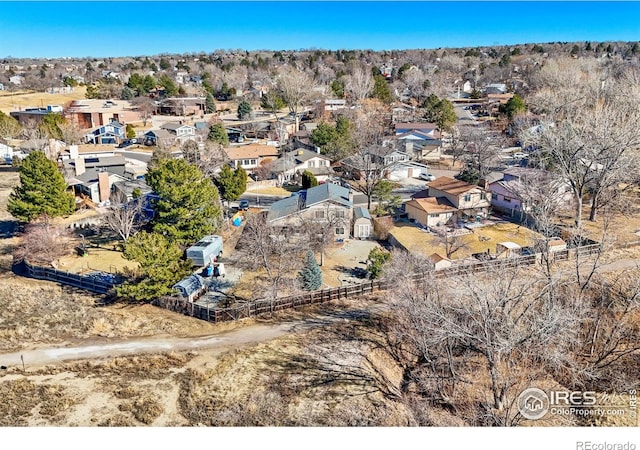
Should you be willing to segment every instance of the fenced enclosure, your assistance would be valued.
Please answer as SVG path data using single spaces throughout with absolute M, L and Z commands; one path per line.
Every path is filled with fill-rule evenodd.
M 113 274 L 109 274 L 96 271 L 89 274 L 83 275 L 57 270 L 56 269 L 30 265 L 26 261 L 22 261 L 13 265 L 13 271 L 17 274 L 36 279 L 51 281 L 100 294 L 105 294 L 111 290 L 119 281 Z

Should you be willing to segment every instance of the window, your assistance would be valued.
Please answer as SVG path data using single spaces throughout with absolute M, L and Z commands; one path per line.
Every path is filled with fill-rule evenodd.
M 336 210 L 335 213 L 335 217 L 339 219 L 344 219 L 345 217 L 345 211 L 343 210 Z
M 486 194 L 485 192 L 481 192 L 480 197 L 481 200 L 485 200 L 486 198 Z
M 438 214 L 430 214 L 429 217 L 432 218 L 439 218 L 440 215 Z
M 336 227 L 335 230 L 335 234 L 338 235 L 344 235 L 345 233 L 344 227 Z
M 315 161 L 308 161 L 307 166 L 307 167 L 312 168 L 316 167 L 315 166 Z
M 471 200 L 471 196 L 470 194 L 466 194 L 464 197 L 464 201 L 466 202 L 470 202 Z
M 242 165 L 250 165 L 250 160 L 246 159 L 242 161 Z
M 510 203 L 511 201 L 512 200 L 508 197 L 504 196 L 503 199 L 505 203 Z
M 250 162 L 251 165 L 257 165 L 257 159 L 251 159 Z
M 318 219 L 324 219 L 325 217 L 325 211 L 323 210 L 316 210 L 315 213 L 315 218 Z
M 323 160 L 319 160 L 318 163 L 319 163 L 319 167 L 326 166 L 327 161 Z

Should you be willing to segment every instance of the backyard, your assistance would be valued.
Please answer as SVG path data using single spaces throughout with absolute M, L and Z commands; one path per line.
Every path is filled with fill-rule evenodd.
M 498 222 L 471 229 L 470 233 L 460 236 L 459 240 L 463 246 L 450 257 L 454 259 L 464 259 L 476 253 L 484 253 L 488 251 L 493 254 L 496 252 L 496 245 L 503 242 L 512 242 L 523 247 L 533 245 L 536 238 L 542 238 L 542 236 L 523 226 L 507 222 Z M 390 233 L 403 247 L 427 255 L 437 253 L 442 256 L 446 256 L 445 246 L 439 236 L 411 223 L 405 222 L 396 222 Z

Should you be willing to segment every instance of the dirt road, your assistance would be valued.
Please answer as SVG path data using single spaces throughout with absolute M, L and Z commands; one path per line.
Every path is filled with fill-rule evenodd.
M 71 360 L 90 359 L 147 353 L 208 349 L 218 349 L 222 351 L 248 344 L 268 341 L 289 333 L 294 332 L 304 323 L 301 322 L 279 324 L 254 325 L 231 332 L 224 333 L 196 338 L 160 337 L 102 342 L 95 342 L 90 345 L 74 347 L 58 347 L 28 350 L 12 353 L 0 354 L 0 365 L 7 366 L 21 366 L 23 357 L 25 366 L 39 366 L 58 363 Z

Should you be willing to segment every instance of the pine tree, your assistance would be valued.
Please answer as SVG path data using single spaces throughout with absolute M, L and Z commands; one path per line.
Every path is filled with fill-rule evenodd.
M 210 126 L 207 138 L 211 141 L 219 143 L 226 147 L 229 145 L 229 138 L 224 126 L 222 123 L 217 123 Z
M 228 203 L 239 199 L 242 194 L 246 191 L 247 175 L 245 170 L 240 167 L 233 171 L 230 166 L 225 164 L 215 180 L 216 185 L 219 189 L 220 195 Z
M 53 161 L 49 160 L 43 152 L 38 151 L 30 154 L 23 161 L 20 168 L 20 185 L 16 187 L 9 197 L 7 208 L 12 215 L 20 220 L 28 222 L 44 214 L 52 217 L 68 215 L 74 212 L 75 205 L 73 193 L 67 192 L 67 185 L 62 174 Z
M 318 181 L 311 171 L 305 170 L 302 175 L 302 185 L 303 189 L 307 189 L 313 187 L 318 186 Z
M 208 91 L 205 100 L 205 113 L 209 114 L 217 112 L 216 111 L 216 106 L 215 101 L 213 95 L 209 92 Z
M 299 275 L 303 290 L 312 291 L 320 289 L 322 285 L 322 272 L 316 261 L 313 251 L 309 250 L 306 255 L 304 268 L 299 273 Z
M 125 246 L 124 255 L 126 259 L 135 261 L 140 264 L 139 275 L 135 280 L 131 280 L 115 288 L 118 296 L 133 299 L 139 301 L 149 301 L 172 292 L 172 286 L 178 281 L 189 273 L 189 264 L 181 259 L 182 252 L 177 243 L 171 242 L 161 234 L 142 231 L 129 239 Z
M 146 181 L 159 198 L 154 204 L 155 216 L 152 222 L 154 232 L 165 234 L 170 239 L 182 244 L 192 243 L 204 236 L 215 233 L 221 223 L 222 215 L 218 190 L 209 178 L 204 177 L 201 171 L 195 166 L 182 159 L 160 159 L 156 166 L 149 170 L 146 176 Z
M 238 119 L 242 120 L 246 120 L 250 119 L 252 112 L 252 107 L 250 103 L 244 100 L 239 103 L 237 110 L 237 115 Z

